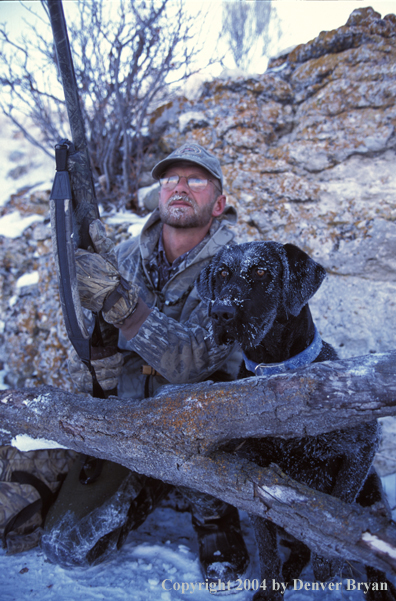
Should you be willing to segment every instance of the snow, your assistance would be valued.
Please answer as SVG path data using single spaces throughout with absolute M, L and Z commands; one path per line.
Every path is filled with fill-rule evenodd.
M 368 532 L 364 532 L 362 536 L 362 540 L 368 543 L 368 545 L 372 548 L 390 556 L 391 558 L 396 559 L 396 550 L 384 541 L 373 535 Z
M 0 218 L 0 235 L 10 238 L 14 239 L 20 237 L 27 228 L 34 223 L 38 221 L 43 221 L 44 217 L 40 215 L 30 215 L 25 217 L 21 217 L 20 211 L 14 211 L 7 214 Z
M 35 439 L 26 434 L 18 434 L 11 440 L 11 445 L 15 447 L 22 452 L 47 449 L 66 448 L 55 441 L 44 439 L 39 438 Z
M 3 550 L 0 551 L 0 600 L 4 601 L 32 599 L 65 601 L 109 599 L 113 601 L 145 601 L 149 599 L 171 601 L 188 598 L 193 600 L 202 601 L 212 599 L 212 595 L 201 586 L 202 591 L 191 589 L 182 591 L 182 583 L 205 583 L 199 570 L 197 558 L 198 546 L 188 513 L 177 513 L 170 509 L 158 508 L 138 530 L 129 535 L 126 543 L 112 560 L 88 569 L 80 569 L 66 570 L 47 562 L 40 548 L 14 556 L 6 556 Z M 252 596 L 243 591 L 232 596 L 234 601 L 247 600 Z M 252 547 L 252 533 L 246 516 L 244 522 L 249 532 L 249 542 Z M 177 583 L 181 584 L 179 591 L 172 587 Z
M 86 569 L 75 568 L 69 571 L 47 562 L 40 548 L 12 556 L 7 556 L 4 550 L 0 550 L 0 601 L 24 601 L 38 599 L 42 601 L 76 601 L 80 599 L 87 601 L 107 600 L 116 601 L 181 601 L 188 598 L 194 601 L 208 601 L 214 597 L 205 587 L 205 581 L 201 575 L 197 559 L 198 545 L 189 513 L 179 513 L 167 508 L 157 508 L 139 529 L 130 534 L 125 544 L 117 554 L 105 563 Z M 241 513 L 241 520 L 244 537 L 252 559 L 251 578 L 242 584 L 247 589 L 226 596 L 232 601 L 247 601 L 252 599 L 254 592 L 251 586 L 256 586 L 255 579 L 260 579 L 253 532 L 247 514 Z M 315 590 L 314 598 L 318 601 L 362 601 L 367 598 L 362 590 L 348 590 L 348 580 L 334 579 L 334 590 Z M 312 601 L 312 591 L 301 588 L 301 582 L 310 584 L 316 581 L 308 568 L 295 583 L 295 590 L 287 590 L 284 597 L 287 601 Z M 272 582 L 267 582 L 267 586 L 272 588 Z M 364 580 L 355 576 L 356 581 Z
M 26 273 L 19 277 L 16 283 L 16 288 L 19 289 L 23 287 L 34 285 L 36 285 L 39 281 L 39 273 L 38 271 L 34 271 L 32 272 Z

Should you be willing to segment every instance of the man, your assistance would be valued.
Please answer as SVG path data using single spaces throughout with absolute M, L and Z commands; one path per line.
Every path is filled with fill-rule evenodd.
M 156 165 L 151 173 L 160 183 L 159 206 L 149 218 L 139 238 L 122 243 L 114 254 L 98 223 L 94 223 L 90 231 L 95 250 L 101 254 L 77 251 L 77 271 L 81 299 L 84 307 L 92 311 L 102 310 L 104 319 L 119 329 L 119 352 L 115 357 L 94 362 L 99 381 L 104 387 L 111 388 L 117 381 L 118 395 L 128 399 L 150 397 L 164 384 L 192 383 L 219 376 L 223 379 L 236 378 L 240 359 L 239 349 L 226 346 L 217 347 L 210 335 L 207 308 L 198 296 L 194 284 L 199 273 L 222 246 L 232 242 L 234 235 L 229 228 L 236 220 L 235 209 L 226 206 L 226 198 L 223 193 L 223 178 L 219 161 L 198 144 L 185 144 Z M 204 577 L 211 581 L 221 580 L 234 582 L 245 574 L 249 559 L 240 530 L 238 514 L 236 509 L 214 498 L 183 487 L 182 493 L 188 499 L 200 545 L 200 561 Z M 126 496 L 133 494 L 137 500 L 142 494 L 148 507 L 155 508 L 155 495 L 149 491 L 154 481 L 122 472 L 114 488 L 128 481 Z M 50 517 L 50 533 L 43 537 L 43 545 L 52 559 L 60 561 L 54 548 L 59 546 L 59 536 L 52 537 L 57 519 Z M 92 382 L 87 371 L 74 368 L 74 379 L 82 390 L 92 391 Z M 78 558 L 74 563 L 83 563 L 83 556 L 73 548 L 71 552 Z M 154 489 L 158 492 L 158 484 L 155 480 Z
M 139 299 L 136 311 L 120 326 L 119 348 L 136 353 L 127 357 L 119 384 L 119 392 L 122 396 L 140 398 L 154 394 L 159 386 L 169 382 L 173 384 L 202 381 L 221 368 L 232 378 L 236 378 L 240 357 L 239 352 L 217 347 L 209 336 L 207 308 L 200 300 L 194 285 L 199 273 L 221 246 L 231 243 L 234 235 L 228 227 L 237 220 L 233 207 L 225 207 L 225 197 L 222 193 L 223 180 L 219 162 L 199 145 L 185 145 L 155 166 L 151 175 L 161 183 L 158 209 L 151 215 L 138 240 L 126 241 L 117 249 L 118 265 L 121 275 L 128 281 L 138 285 Z M 141 359 L 157 373 L 144 378 L 139 378 Z

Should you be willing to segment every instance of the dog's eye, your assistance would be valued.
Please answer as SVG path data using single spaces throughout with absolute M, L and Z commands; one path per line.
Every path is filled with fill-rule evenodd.
M 226 269 L 222 269 L 219 273 L 220 277 L 224 279 L 228 277 L 228 275 L 229 275 L 227 270 Z
M 267 273 L 267 269 L 263 268 L 257 268 L 255 272 L 256 276 L 258 276 L 260 278 L 266 275 Z

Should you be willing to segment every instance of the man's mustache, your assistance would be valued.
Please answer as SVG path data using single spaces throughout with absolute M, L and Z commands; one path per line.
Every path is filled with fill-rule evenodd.
M 182 201 L 184 202 L 193 208 L 194 208 L 196 204 L 195 201 L 187 196 L 176 194 L 169 199 L 167 205 L 168 207 L 172 206 L 175 202 Z

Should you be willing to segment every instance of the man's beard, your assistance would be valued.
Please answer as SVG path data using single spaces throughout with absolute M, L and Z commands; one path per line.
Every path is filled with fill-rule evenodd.
M 212 212 L 215 201 L 200 208 L 194 199 L 184 195 L 176 194 L 170 198 L 165 206 L 160 203 L 159 207 L 161 222 L 175 228 L 196 228 L 203 227 L 209 224 L 212 218 Z M 189 204 L 190 208 L 183 206 L 170 206 L 172 202 L 177 200 L 181 200 Z

